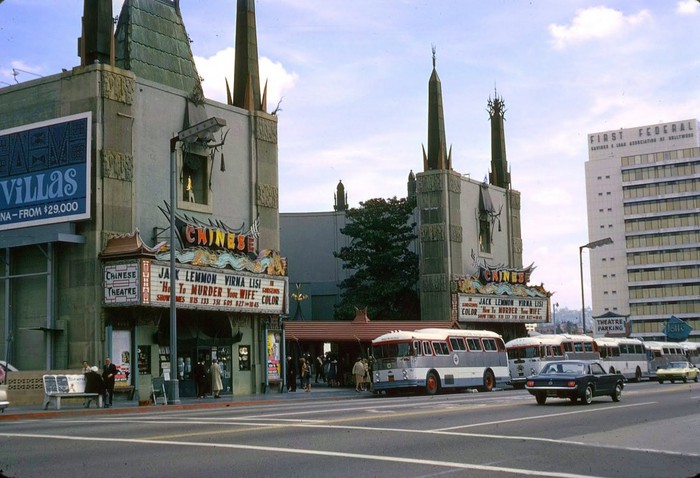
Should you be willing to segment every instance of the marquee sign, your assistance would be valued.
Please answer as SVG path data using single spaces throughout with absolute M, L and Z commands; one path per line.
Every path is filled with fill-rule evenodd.
M 90 219 L 90 161 L 92 112 L 74 115 L 0 131 L 0 231 L 31 226 Z
M 548 322 L 548 305 L 549 301 L 547 298 L 502 296 L 471 294 L 458 294 L 458 321 L 463 322 L 496 322 L 519 323 L 529 323 Z
M 285 302 L 287 282 L 286 278 L 224 270 L 217 270 L 183 266 L 176 266 L 176 300 L 178 308 L 279 315 L 285 312 Z M 164 307 L 170 307 L 170 268 L 168 263 L 143 259 L 138 261 L 106 264 L 103 268 L 104 304 L 116 306 L 141 305 Z

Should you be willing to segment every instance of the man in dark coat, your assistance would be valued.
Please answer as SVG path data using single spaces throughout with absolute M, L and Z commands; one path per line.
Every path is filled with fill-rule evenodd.
M 199 361 L 194 365 L 192 372 L 197 388 L 197 398 L 205 398 L 206 392 L 206 385 L 207 379 L 206 374 L 206 370 L 203 362 Z
M 97 393 L 102 396 L 105 401 L 106 399 L 106 388 L 103 380 L 101 376 L 98 372 L 98 366 L 88 367 L 84 375 L 86 379 L 85 392 L 88 393 Z M 85 407 L 89 408 L 92 399 L 88 397 L 85 401 Z M 99 400 L 98 405 L 99 407 Z
M 111 363 L 111 359 L 108 356 L 105 360 L 105 364 L 103 367 L 102 379 L 103 378 L 106 389 L 105 401 L 104 408 L 111 407 L 113 402 L 114 389 L 115 385 L 115 378 L 118 371 L 115 365 Z
M 296 392 L 296 370 L 294 362 L 291 357 L 287 357 L 286 368 L 287 390 L 291 392 Z

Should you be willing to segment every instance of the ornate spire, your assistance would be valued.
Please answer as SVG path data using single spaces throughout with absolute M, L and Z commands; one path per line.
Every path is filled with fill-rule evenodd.
M 81 65 L 84 66 L 98 62 L 104 64 L 113 64 L 113 60 L 112 56 L 113 50 L 113 10 L 111 1 L 97 1 L 85 0 L 84 3 L 82 22 L 82 35 L 79 39 L 79 55 L 81 59 Z
M 433 69 L 429 81 L 428 127 L 428 144 L 427 153 L 423 147 L 424 165 L 424 170 L 428 170 L 451 169 L 451 152 L 448 156 L 446 145 L 442 99 L 441 84 L 439 77 L 436 70 L 436 49 L 434 45 L 432 48 L 432 57 Z
M 252 111 L 262 111 L 258 57 L 254 0 L 238 0 L 237 4 L 234 81 L 232 100 L 233 105 Z
M 341 180 L 339 180 L 335 196 L 335 205 L 334 207 L 335 211 L 343 211 L 347 210 L 347 194 Z
M 491 171 L 489 175 L 489 183 L 506 189 L 510 189 L 510 174 L 506 157 L 505 132 L 504 124 L 505 118 L 505 104 L 502 97 L 498 96 L 496 89 L 494 89 L 494 99 L 488 98 L 488 111 L 491 124 L 491 149 L 492 153 L 491 164 Z

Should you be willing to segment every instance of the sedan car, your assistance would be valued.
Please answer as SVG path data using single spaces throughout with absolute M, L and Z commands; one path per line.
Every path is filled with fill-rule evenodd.
M 620 401 L 624 384 L 624 376 L 618 373 L 607 373 L 599 362 L 587 360 L 565 360 L 547 363 L 537 375 L 533 375 L 527 378 L 525 386 L 529 393 L 535 396 L 538 405 L 544 405 L 548 397 L 565 398 L 575 403 L 579 399 L 585 404 L 590 404 L 595 396 L 610 396 L 614 402 Z
M 657 379 L 659 383 L 663 383 L 666 379 L 673 383 L 677 380 L 682 380 L 684 383 L 691 379 L 698 383 L 698 378 L 700 374 L 700 370 L 690 362 L 680 361 L 670 362 L 668 366 L 656 370 Z

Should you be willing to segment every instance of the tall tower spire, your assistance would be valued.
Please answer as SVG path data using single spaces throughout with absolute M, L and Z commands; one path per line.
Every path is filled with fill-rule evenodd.
M 424 170 L 451 169 L 451 149 L 449 154 L 447 153 L 442 100 L 441 82 L 436 70 L 436 49 L 434 45 L 432 48 L 432 57 L 433 69 L 429 81 L 428 127 L 428 149 L 427 154 L 423 147 Z
M 82 21 L 82 35 L 79 39 L 79 49 L 78 53 L 81 59 L 81 65 L 84 66 L 98 62 L 104 64 L 113 64 L 112 54 L 114 50 L 113 43 L 113 13 L 112 2 L 108 1 L 95 1 L 85 0 Z
M 235 55 L 235 61 L 234 82 L 232 104 L 250 111 L 262 111 L 258 58 L 255 11 L 254 0 L 237 0 Z
M 491 171 L 489 175 L 489 183 L 506 189 L 510 189 L 510 174 L 506 157 L 505 132 L 504 124 L 505 118 L 505 105 L 502 97 L 499 97 L 496 90 L 494 90 L 494 99 L 488 98 L 488 109 L 491 125 L 491 150 L 492 154 L 491 163 Z

